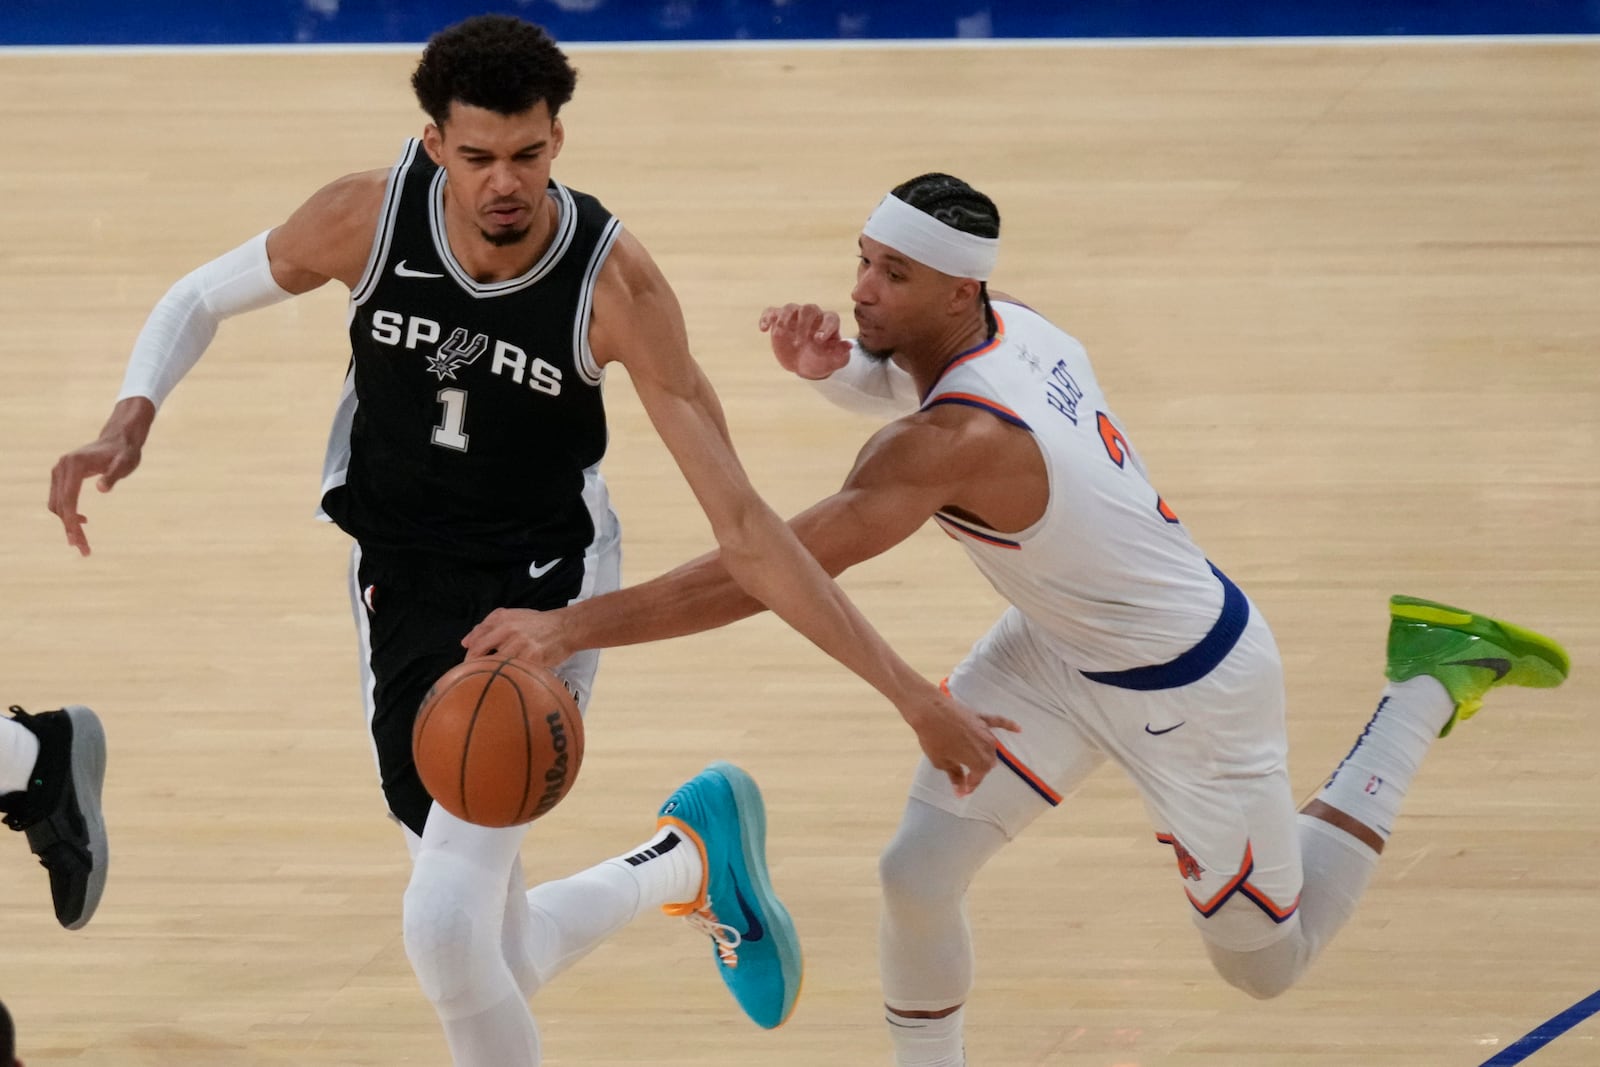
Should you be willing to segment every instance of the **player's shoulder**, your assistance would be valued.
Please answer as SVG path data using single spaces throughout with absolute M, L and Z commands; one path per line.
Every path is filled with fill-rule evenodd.
M 389 171 L 369 171 L 344 175 L 331 181 L 312 194 L 282 225 L 274 229 L 268 239 L 268 252 L 276 278 L 291 292 L 302 292 L 319 285 L 328 278 L 335 278 L 354 289 L 367 261 L 383 209 Z
M 936 390 L 928 399 L 926 406 L 897 420 L 910 431 L 917 434 L 923 444 L 937 444 L 944 448 L 968 447 L 1007 437 L 1015 424 L 994 417 L 1000 407 L 997 403 L 983 396 Z
M 325 184 L 308 198 L 307 205 L 328 218 L 330 222 L 376 220 L 385 198 L 391 172 L 390 168 L 384 168 L 345 174 Z
M 867 452 L 898 466 L 954 475 L 985 462 L 994 450 L 1008 447 L 1017 429 L 975 405 L 935 403 L 894 420 L 881 429 L 868 444 Z
M 997 458 L 1002 458 L 1008 443 L 1002 436 L 1006 428 L 974 411 L 933 407 L 910 413 L 885 425 L 864 445 L 847 480 L 847 487 L 865 489 L 883 485 L 950 490 L 993 471 Z
M 619 229 L 596 278 L 596 311 L 607 315 L 639 311 L 654 307 L 676 307 L 676 297 L 667 278 L 641 241 L 626 229 Z

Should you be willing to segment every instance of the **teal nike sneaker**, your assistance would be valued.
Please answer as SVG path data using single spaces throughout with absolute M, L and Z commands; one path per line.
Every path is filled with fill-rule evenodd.
M 711 937 L 718 972 L 741 1008 L 760 1026 L 770 1029 L 782 1025 L 794 1010 L 800 991 L 803 969 L 800 945 L 790 915 L 773 891 L 765 859 L 766 816 L 760 790 L 752 776 L 730 763 L 718 760 L 676 790 L 659 811 L 658 825 L 671 825 L 682 831 L 700 850 L 705 870 L 699 895 L 693 901 L 662 906 L 666 914 L 684 916 L 693 928 Z
M 1427 674 L 1442 682 L 1457 708 L 1438 736 L 1447 736 L 1458 722 L 1471 718 L 1480 708 L 1487 690 L 1503 684 L 1550 689 L 1561 684 L 1570 672 L 1570 658 L 1564 649 L 1552 639 L 1518 626 L 1431 601 L 1404 596 L 1390 598 L 1391 621 L 1387 649 L 1387 678 L 1396 682 Z

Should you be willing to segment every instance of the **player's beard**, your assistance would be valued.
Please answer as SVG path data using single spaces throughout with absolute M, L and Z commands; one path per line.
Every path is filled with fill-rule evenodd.
M 487 242 L 496 247 L 505 247 L 514 245 L 526 239 L 531 232 L 531 226 L 516 230 L 501 230 L 493 232 L 480 228 L 480 233 Z
M 875 363 L 882 363 L 892 358 L 894 354 L 894 349 L 877 349 L 869 348 L 861 344 L 857 339 L 857 346 L 863 354 Z

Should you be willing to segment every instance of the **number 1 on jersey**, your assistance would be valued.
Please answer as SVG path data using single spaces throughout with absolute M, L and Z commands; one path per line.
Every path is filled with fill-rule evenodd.
M 467 452 L 469 437 L 463 430 L 467 394 L 465 390 L 457 388 L 444 388 L 437 393 L 437 400 L 444 405 L 443 423 L 432 430 L 432 443 L 458 451 Z

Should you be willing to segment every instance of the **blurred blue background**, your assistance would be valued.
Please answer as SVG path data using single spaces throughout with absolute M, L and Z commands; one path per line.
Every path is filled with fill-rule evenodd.
M 504 0 L 489 4 L 447 0 L 157 0 L 0 0 L 0 44 L 178 44 L 420 42 L 445 24 L 488 9 L 516 13 L 546 26 L 564 41 L 1096 37 L 1526 34 L 1600 33 L 1600 0 L 1078 0 L 571 0 Z

